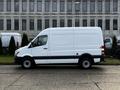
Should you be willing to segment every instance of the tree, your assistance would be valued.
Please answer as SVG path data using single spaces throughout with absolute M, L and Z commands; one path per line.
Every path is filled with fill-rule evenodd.
M 114 56 L 115 56 L 117 48 L 117 40 L 115 36 L 114 36 L 112 40 L 113 40 L 112 49 L 111 53 L 113 57 Z
M 14 55 L 16 48 L 14 37 L 12 36 L 10 40 L 9 47 L 8 46 L 8 51 L 10 55 Z
M 22 47 L 28 45 L 28 43 L 29 43 L 27 34 L 24 33 L 22 39 L 22 44 L 21 45 Z
M 1 37 L 0 39 L 0 55 L 4 54 L 3 53 L 2 42 Z

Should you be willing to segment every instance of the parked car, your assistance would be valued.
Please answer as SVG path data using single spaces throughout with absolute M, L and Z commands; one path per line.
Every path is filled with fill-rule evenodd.
M 2 42 L 2 47 L 6 47 L 5 48 L 9 47 L 10 40 L 12 36 L 14 37 L 16 46 L 18 45 L 18 47 L 22 45 L 21 44 L 22 39 L 21 34 L 17 33 L 0 33 L 0 35 Z
M 81 66 L 81 67 L 86 69 L 89 68 L 95 63 L 101 62 L 103 59 L 104 49 L 103 36 L 101 28 L 97 27 L 65 27 L 63 28 L 49 28 L 42 31 L 26 46 L 19 49 L 15 51 L 15 62 L 18 64 L 22 65 L 22 67 L 26 68 L 30 68 L 37 64 L 76 64 Z
M 113 41 L 111 37 L 105 37 L 104 41 L 105 45 L 106 50 L 107 49 L 111 49 L 112 47 Z
M 117 41 L 117 45 L 120 46 L 120 36 L 118 36 L 116 37 Z
M 22 46 L 21 45 L 21 43 L 22 39 L 21 34 L 17 33 L 10 33 L 6 32 L 8 33 L 5 32 L 4 33 L 0 33 L 0 37 L 2 42 L 3 52 L 5 54 L 9 53 L 8 52 L 8 49 L 11 37 L 13 36 L 15 41 L 15 45 L 18 47 Z

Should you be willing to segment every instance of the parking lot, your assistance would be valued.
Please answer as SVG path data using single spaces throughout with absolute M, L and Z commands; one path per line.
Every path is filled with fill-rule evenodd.
M 0 68 L 0 90 L 120 90 L 120 66 L 105 66 L 99 65 L 95 66 L 91 69 L 87 70 L 80 69 L 79 67 L 73 66 L 40 66 L 34 69 L 27 70 L 23 69 L 19 66 L 13 65 L 1 65 Z

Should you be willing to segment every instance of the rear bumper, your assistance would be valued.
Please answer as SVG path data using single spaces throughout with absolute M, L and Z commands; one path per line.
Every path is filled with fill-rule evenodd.
M 104 62 L 104 56 L 101 56 L 100 61 L 100 62 Z
M 99 55 L 97 56 L 93 56 L 94 62 L 95 63 L 104 62 L 104 56 L 103 55 Z

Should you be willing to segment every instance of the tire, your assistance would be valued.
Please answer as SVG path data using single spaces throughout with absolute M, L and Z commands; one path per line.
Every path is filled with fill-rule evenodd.
M 80 67 L 82 67 L 84 69 L 88 69 L 92 67 L 92 62 L 90 58 L 82 58 L 82 60 L 80 62 Z
M 35 64 L 32 59 L 28 58 L 25 58 L 22 63 L 22 67 L 25 69 L 29 69 L 34 67 L 35 65 Z

